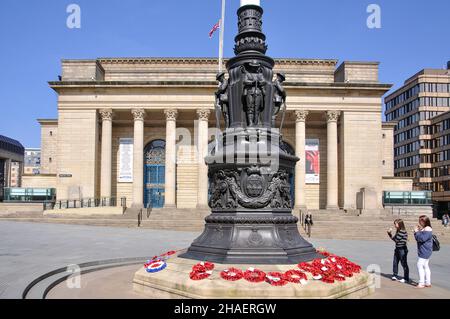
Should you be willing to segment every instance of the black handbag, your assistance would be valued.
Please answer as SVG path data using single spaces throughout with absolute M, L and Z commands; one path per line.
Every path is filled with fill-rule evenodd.
M 436 251 L 440 251 L 440 243 L 436 235 L 433 235 L 433 251 L 438 252 Z

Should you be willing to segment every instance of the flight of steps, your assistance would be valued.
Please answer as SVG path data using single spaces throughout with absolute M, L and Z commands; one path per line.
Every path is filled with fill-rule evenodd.
M 368 216 L 349 213 L 347 214 L 341 211 L 312 211 L 314 222 L 311 238 L 326 239 L 359 240 L 389 240 L 386 233 L 389 228 L 394 228 L 393 221 L 398 218 L 402 218 L 405 222 L 408 231 L 411 232 L 418 222 L 418 216 L 401 216 L 389 214 L 374 215 Z M 209 210 L 185 209 L 153 209 L 147 215 L 147 211 L 143 211 L 140 227 L 146 229 L 200 232 L 204 229 L 204 218 L 209 214 Z M 0 220 L 66 224 L 134 228 L 138 228 L 138 216 L 136 211 L 128 210 L 123 216 L 98 216 L 82 217 L 69 215 L 48 217 L 40 213 L 13 214 L 0 216 Z M 434 232 L 442 244 L 450 244 L 450 228 L 445 228 L 439 220 L 433 218 L 432 223 Z M 300 222 L 299 229 L 301 234 L 306 237 L 306 233 Z
M 330 239 L 359 240 L 388 240 L 387 231 L 390 228 L 394 229 L 394 220 L 400 218 L 404 220 L 407 231 L 411 233 L 418 223 L 418 216 L 387 215 L 373 216 L 363 216 L 365 215 L 356 216 L 348 215 L 342 212 L 326 212 L 316 211 L 312 213 L 314 222 L 311 238 Z M 440 221 L 436 219 L 432 219 L 433 232 L 437 235 L 441 243 L 450 244 L 450 228 L 445 228 Z M 306 236 L 305 230 L 301 227 L 301 234 Z

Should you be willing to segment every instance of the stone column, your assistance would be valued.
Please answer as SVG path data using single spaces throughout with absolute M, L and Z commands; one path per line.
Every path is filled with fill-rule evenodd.
M 208 123 L 210 112 L 210 110 L 197 110 L 198 120 L 198 139 L 197 143 L 198 159 L 198 189 L 197 204 L 197 208 L 202 209 L 208 209 L 208 166 L 206 165 L 205 158 L 207 156 L 208 148 Z
M 133 207 L 138 208 L 143 208 L 143 197 L 144 167 L 144 127 L 145 109 L 133 109 L 132 112 L 134 120 L 134 133 L 133 156 Z
M 338 136 L 337 123 L 340 115 L 340 111 L 329 111 L 326 113 L 327 119 L 327 209 L 334 210 L 339 209 L 338 204 Z
M 164 111 L 166 118 L 166 155 L 165 178 L 165 208 L 176 208 L 176 120 L 178 115 L 178 111 L 174 109 L 169 109 Z
M 297 164 L 295 170 L 295 208 L 304 211 L 307 209 L 305 196 L 306 198 L 305 186 L 306 188 L 306 163 L 305 156 L 306 134 L 306 119 L 309 113 L 308 111 L 301 110 L 295 112 L 296 118 L 296 156 L 300 158 L 300 160 Z
M 111 109 L 104 109 L 100 110 L 100 114 L 102 122 L 101 161 L 101 198 L 111 198 L 112 186 L 112 119 L 113 113 Z

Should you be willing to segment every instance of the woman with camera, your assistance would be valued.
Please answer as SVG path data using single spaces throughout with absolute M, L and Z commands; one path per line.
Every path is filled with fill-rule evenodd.
M 429 261 L 433 252 L 433 236 L 431 224 L 429 217 L 425 216 L 421 216 L 419 219 L 419 224 L 414 231 L 414 235 L 418 245 L 418 260 L 417 265 L 419 273 L 419 283 L 416 288 L 421 289 L 432 286 L 431 283 L 431 271 L 429 265 Z
M 396 245 L 394 253 L 393 266 L 393 274 L 392 281 L 398 281 L 404 283 L 410 281 L 409 274 L 409 269 L 407 260 L 408 252 L 407 242 L 408 240 L 408 234 L 405 227 L 404 221 L 398 218 L 394 223 L 396 230 L 395 236 L 391 228 L 388 232 L 389 237 L 394 241 Z M 400 262 L 402 266 L 404 271 L 404 278 L 400 280 L 398 276 L 398 265 Z

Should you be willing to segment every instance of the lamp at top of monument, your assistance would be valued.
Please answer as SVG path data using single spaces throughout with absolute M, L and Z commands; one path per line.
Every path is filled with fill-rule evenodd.
M 240 6 L 242 7 L 248 5 L 253 5 L 260 6 L 260 0 L 240 0 Z

